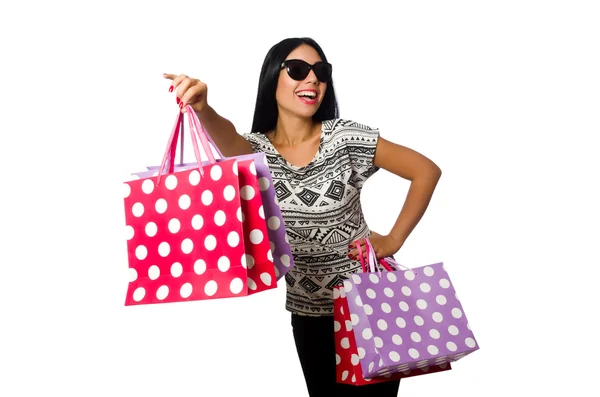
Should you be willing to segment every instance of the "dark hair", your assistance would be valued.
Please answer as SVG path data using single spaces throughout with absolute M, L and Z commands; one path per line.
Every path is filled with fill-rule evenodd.
M 276 99 L 276 91 L 282 63 L 293 50 L 303 44 L 306 44 L 314 48 L 321 58 L 321 60 L 327 62 L 327 59 L 321 47 L 311 38 L 303 37 L 305 38 L 288 38 L 281 41 L 272 47 L 267 54 L 263 63 L 259 80 L 257 96 L 251 132 L 260 133 L 266 133 L 275 129 L 278 116 L 278 109 Z M 339 112 L 333 84 L 333 78 L 328 81 L 325 95 L 319 108 L 313 117 L 314 122 L 318 122 L 339 117 Z

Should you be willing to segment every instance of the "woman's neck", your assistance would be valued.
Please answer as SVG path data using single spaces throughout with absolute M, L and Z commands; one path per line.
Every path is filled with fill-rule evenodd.
M 312 119 L 303 117 L 285 115 L 280 112 L 275 129 L 270 135 L 273 142 L 281 146 L 292 147 L 312 139 L 320 130 L 319 123 L 314 123 Z

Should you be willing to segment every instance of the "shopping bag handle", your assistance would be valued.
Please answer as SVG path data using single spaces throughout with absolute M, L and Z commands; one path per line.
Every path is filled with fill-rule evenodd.
M 204 128 L 201 133 L 197 127 L 198 123 L 197 116 L 189 104 L 187 105 L 188 123 L 194 152 L 198 165 L 199 170 L 202 178 L 204 176 L 202 168 L 202 161 L 198 144 L 199 139 L 210 164 L 214 164 L 216 161 L 208 143 L 208 139 L 206 138 Z M 163 173 L 165 173 L 165 166 L 169 160 L 169 168 L 166 173 L 172 173 L 174 170 L 174 160 L 179 132 L 183 130 L 183 122 L 184 115 L 179 109 L 174 126 L 168 140 L 167 147 L 157 174 L 157 179 L 156 184 L 159 184 Z
M 374 249 L 369 239 L 368 238 L 364 238 L 366 250 L 367 262 L 369 268 L 367 271 L 367 267 L 365 264 L 362 253 L 362 249 L 360 245 L 360 240 L 356 240 L 355 244 L 359 253 L 359 256 L 363 272 L 375 272 L 375 268 L 379 272 L 381 277 L 381 272 L 376 265 L 376 263 L 382 264 L 382 267 L 388 271 L 395 271 L 402 268 L 406 270 L 412 270 L 409 268 L 401 264 L 396 261 L 391 257 L 382 258 L 378 260 Z

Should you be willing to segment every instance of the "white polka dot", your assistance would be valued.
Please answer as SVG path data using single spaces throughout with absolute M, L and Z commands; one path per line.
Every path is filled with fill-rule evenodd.
M 199 184 L 201 177 L 201 176 L 198 170 L 195 170 L 191 171 L 188 177 L 189 183 L 193 186 L 195 186 Z
M 374 339 L 375 347 L 379 349 L 383 347 L 383 340 L 379 337 L 375 337 Z
M 135 231 L 133 227 L 129 225 L 127 225 L 125 229 L 125 236 L 127 240 L 131 240 L 134 236 L 135 235 Z
M 431 291 L 431 286 L 427 283 L 421 283 L 420 286 L 421 291 L 425 293 L 427 293 Z
M 253 162 L 251 162 L 249 168 L 251 173 L 256 176 L 257 175 L 255 163 Z
M 179 206 L 182 210 L 186 210 L 190 207 L 191 203 L 190 195 L 184 194 L 182 195 L 181 195 L 178 201 Z
M 435 322 L 439 323 L 443 321 L 443 317 L 441 313 L 437 312 L 435 312 L 432 314 L 432 318 Z
M 156 280 L 160 275 L 160 270 L 158 266 L 154 265 L 152 265 L 148 270 L 148 277 L 152 280 Z
M 358 349 L 358 354 L 360 359 L 362 359 L 366 356 L 366 352 L 364 348 L 360 347 Z
M 453 352 L 457 350 L 457 347 L 455 343 L 451 341 L 446 343 L 446 346 L 448 350 Z
M 384 313 L 391 313 L 391 306 L 387 303 L 382 303 L 381 308 Z
M 207 250 L 212 251 L 216 248 L 217 242 L 216 238 L 212 235 L 208 235 L 205 239 L 204 241 L 204 245 Z
M 133 268 L 129 268 L 129 282 L 133 282 L 133 281 L 137 280 L 138 276 L 137 270 Z
M 167 189 L 171 190 L 175 189 L 178 183 L 177 177 L 174 175 L 168 175 L 165 181 L 165 185 L 167 188 Z
M 360 319 L 359 318 L 357 314 L 352 313 L 350 317 L 351 317 L 351 321 L 354 326 L 358 325 Z
M 365 328 L 362 333 L 362 337 L 366 340 L 368 340 L 372 338 L 373 336 L 372 330 L 369 328 Z
M 452 335 L 454 336 L 458 335 L 459 331 L 459 329 L 454 325 L 450 325 L 448 328 L 448 332 Z
M 351 358 L 351 362 L 353 366 L 355 366 L 359 364 L 359 358 L 357 354 L 352 354 Z
M 374 366 L 374 362 L 372 362 L 370 363 L 368 368 L 369 372 L 373 371 Z
M 387 322 L 385 320 L 381 319 L 380 318 L 377 323 L 378 328 L 383 331 L 387 330 L 388 326 Z
M 439 331 L 435 329 L 431 329 L 429 332 L 429 335 L 434 339 L 439 339 L 441 335 L 440 335 Z
M 218 284 L 213 280 L 211 280 L 205 285 L 204 290 L 205 294 L 209 296 L 211 296 L 215 295 L 218 289 Z
M 149 194 L 153 192 L 154 188 L 154 184 L 152 180 L 148 179 L 146 179 L 142 184 L 142 190 L 145 194 Z
M 248 269 L 252 269 L 254 267 L 255 263 L 253 256 L 249 254 L 244 254 L 242 257 L 242 266 Z
M 252 230 L 249 235 L 250 241 L 254 244 L 260 244 L 263 240 L 264 237 L 262 232 L 260 230 L 256 229 L 254 230 Z
M 213 195 L 211 191 L 210 190 L 206 190 L 202 193 L 201 198 L 201 200 L 204 205 L 207 206 L 211 204 L 213 200 Z
M 397 334 L 394 334 L 392 338 L 393 343 L 397 345 L 401 345 L 403 342 L 401 336 Z
M 342 381 L 344 381 L 348 378 L 349 374 L 348 370 L 344 370 L 342 373 L 341 378 Z
M 421 316 L 417 315 L 414 318 L 414 320 L 415 324 L 419 326 L 423 326 L 424 324 L 424 320 Z
M 156 223 L 152 222 L 148 222 L 145 227 L 145 231 L 148 237 L 154 237 L 157 233 L 158 229 Z
M 130 196 L 131 192 L 131 188 L 129 184 L 125 183 L 123 185 L 123 194 L 124 198 L 126 198 Z
M 169 221 L 168 228 L 171 233 L 176 233 L 180 231 L 181 225 L 180 221 L 176 218 L 173 218 Z
M 271 262 L 273 261 L 273 257 L 271 249 L 269 249 L 269 251 L 267 253 L 267 259 Z
M 373 310 L 373 309 L 370 305 L 366 304 L 363 305 L 364 312 L 368 315 L 372 315 L 374 311 Z
M 271 216 L 273 217 L 270 217 L 268 222 L 269 228 L 269 229 L 274 230 L 280 229 L 279 228 L 280 225 L 281 227 L 281 221 L 275 216 Z
M 414 359 L 418 358 L 420 355 L 418 351 L 416 349 L 412 348 L 410 349 L 409 350 L 409 355 Z
M 252 290 L 253 291 L 257 289 L 257 286 L 255 282 L 249 276 L 247 283 L 248 281 L 248 288 Z
M 435 346 L 433 345 L 429 345 L 427 348 L 428 352 L 432 355 L 437 355 L 439 353 L 439 349 Z
M 371 299 L 375 299 L 376 298 L 376 294 L 374 290 L 370 288 L 369 287 L 366 291 L 367 296 Z
M 227 186 L 226 186 L 223 192 L 223 196 L 226 201 L 231 201 L 235 198 L 235 194 L 236 192 L 234 187 L 230 185 L 229 185 Z
M 450 287 L 450 283 L 448 279 L 443 278 L 441 279 L 440 279 L 439 283 L 442 288 L 446 289 Z
M 348 337 L 344 337 L 343 339 L 342 337 L 340 344 L 342 348 L 347 349 L 351 346 L 350 345 Z
M 266 157 L 267 156 L 263 156 L 263 161 L 264 165 L 268 166 L 268 161 Z
M 161 198 L 157 200 L 155 204 L 155 209 L 158 213 L 162 214 L 167 210 L 168 206 L 166 200 L 162 198 Z
M 343 284 L 344 290 L 345 292 L 349 292 L 352 291 L 353 287 L 352 283 L 348 280 L 344 280 Z
M 180 296 L 185 299 L 186 298 L 187 298 L 192 295 L 191 294 L 193 289 L 191 284 L 190 283 L 186 283 L 182 285 L 180 289 Z
M 265 272 L 260 275 L 260 278 L 261 280 L 265 285 L 270 286 L 272 282 L 272 278 L 271 275 Z
M 264 207 L 261 205 L 259 209 L 259 216 L 262 218 L 260 219 L 265 219 Z
M 170 251 L 170 245 L 166 242 L 161 242 L 158 248 L 159 255 L 163 257 L 165 257 L 169 255 Z
M 338 354 L 334 355 L 336 356 L 336 365 L 339 365 L 341 362 L 341 358 Z
M 428 266 L 426 267 L 425 267 L 423 271 L 425 275 L 430 277 L 434 275 L 434 269 Z
M 183 269 L 181 263 L 177 262 L 176 262 L 171 265 L 171 275 L 176 278 L 182 275 Z
M 227 256 L 223 256 L 219 258 L 218 263 L 218 267 L 221 272 L 225 272 L 229 270 L 230 268 L 230 261 Z
M 396 323 L 399 328 L 405 328 L 407 324 L 406 325 L 406 321 L 401 317 L 399 317 L 396 319 Z
M 169 290 L 168 286 L 164 285 L 160 286 L 162 287 L 159 287 L 156 293 L 156 295 L 157 299 L 162 300 L 163 300 L 168 296 Z
M 255 195 L 255 189 L 252 187 L 248 185 L 245 185 L 247 186 L 243 186 L 240 190 L 240 193 L 241 197 L 245 200 L 251 200 Z
M 230 286 L 230 291 L 234 294 L 239 294 L 242 290 L 244 286 L 243 280 L 239 278 L 235 278 L 231 281 Z
M 352 277 L 353 282 L 358 285 L 359 284 L 361 283 L 361 279 L 358 274 L 353 274 Z
M 198 275 L 202 275 L 206 271 L 207 267 L 205 260 L 199 259 L 195 261 L 194 266 L 194 272 Z
M 225 224 L 226 220 L 226 216 L 224 212 L 225 211 L 219 210 L 215 213 L 214 220 L 215 224 L 218 226 L 222 226 Z
M 460 308 L 453 308 L 451 314 L 452 312 L 452 316 L 457 319 L 461 318 L 463 314 Z
M 287 254 L 283 254 L 279 259 L 283 265 L 284 266 L 289 268 L 292 263 L 290 261 L 290 256 Z
M 277 279 L 280 277 L 280 272 L 278 268 L 276 266 L 274 269 L 275 275 Z
M 470 348 L 474 348 L 476 345 L 475 340 L 473 338 L 469 337 L 465 339 L 465 344 Z
M 144 211 L 144 207 L 142 203 L 138 202 L 136 202 L 132 207 L 132 214 L 136 217 L 140 217 L 143 215 Z
M 258 181 L 260 190 L 264 192 L 265 191 L 269 188 L 270 184 L 270 183 L 267 177 L 262 177 L 258 179 Z
M 220 180 L 223 174 L 221 167 L 218 165 L 214 165 L 211 169 L 210 171 L 210 175 L 213 180 L 216 181 Z
M 387 272 L 386 275 L 387 279 L 392 282 L 396 282 L 397 280 L 396 274 L 392 272 Z
M 239 221 L 242 222 L 244 221 L 244 216 L 242 212 L 241 207 L 239 207 L 236 214 Z
M 233 231 L 229 233 L 227 238 L 228 244 L 232 247 L 237 247 L 240 241 L 240 238 L 238 233 L 234 231 Z
M 413 271 L 411 270 L 406 270 L 408 271 L 404 271 L 404 275 L 407 280 L 411 281 L 415 279 L 415 275 Z
M 145 296 L 145 289 L 142 287 L 140 287 L 136 289 L 133 294 L 133 299 L 137 302 L 141 301 Z
M 417 343 L 421 341 L 421 336 L 420 334 L 416 332 L 412 332 L 411 334 L 411 338 L 414 342 L 418 342 Z
M 390 298 L 394 296 L 394 292 L 391 288 L 387 287 L 384 289 L 384 293 L 387 297 L 391 297 Z
M 148 252 L 146 247 L 142 245 L 140 245 L 136 248 L 135 253 L 136 259 L 143 260 L 147 257 Z
M 369 277 L 369 279 L 372 283 L 377 284 L 379 281 L 379 277 L 375 274 L 370 274 Z
M 355 302 L 357 306 L 362 307 L 363 307 L 363 303 L 361 298 L 359 294 L 355 299 Z
M 341 325 L 338 321 L 334 321 L 334 332 L 339 332 L 341 329 Z
M 443 295 L 438 295 L 436 298 L 436 302 L 441 305 L 445 305 L 447 302 L 447 300 L 445 296 Z
M 199 214 L 197 214 L 193 216 L 192 221 L 192 226 L 195 230 L 199 230 L 202 228 L 203 224 L 203 217 Z
M 412 293 L 411 289 L 407 286 L 403 286 L 401 289 L 402 293 L 406 296 L 410 296 Z
M 238 175 L 238 165 L 236 160 L 233 164 L 232 169 L 233 173 L 236 175 Z
M 389 354 L 389 358 L 393 361 L 395 362 L 399 362 L 400 360 L 400 354 L 395 351 L 391 351 Z
M 193 249 L 194 245 L 191 239 L 187 238 L 183 240 L 181 244 L 181 249 L 184 254 L 190 254 Z
M 402 300 L 399 304 L 399 307 L 402 311 L 407 312 L 409 309 L 409 307 L 407 303 L 403 301 Z

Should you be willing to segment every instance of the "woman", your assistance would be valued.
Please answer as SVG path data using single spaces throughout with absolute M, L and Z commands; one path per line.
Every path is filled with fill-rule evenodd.
M 261 71 L 253 123 L 251 132 L 238 134 L 232 123 L 218 114 L 207 104 L 207 86 L 199 80 L 183 75 L 164 75 L 173 82 L 170 91 L 175 89 L 180 107 L 190 104 L 224 156 L 235 156 L 259 151 L 264 152 L 268 160 L 294 259 L 295 265 L 285 278 L 287 289 L 286 309 L 291 312 L 293 332 L 297 350 L 310 396 L 398 396 L 399 380 L 358 387 L 336 384 L 332 288 L 351 274 L 361 270 L 357 249 L 352 242 L 369 237 L 378 259 L 390 256 L 399 250 L 426 210 L 441 174 L 440 169 L 429 159 L 410 149 L 390 142 L 381 137 L 378 130 L 346 119 L 340 119 L 332 78 L 332 68 L 321 48 L 314 40 L 307 38 L 293 38 L 284 40 L 272 47 L 266 56 Z M 389 234 L 381 235 L 370 231 L 364 220 L 359 197 L 364 182 L 380 168 L 411 181 L 409 192 L 398 218 Z M 364 252 L 364 239 L 361 243 Z

